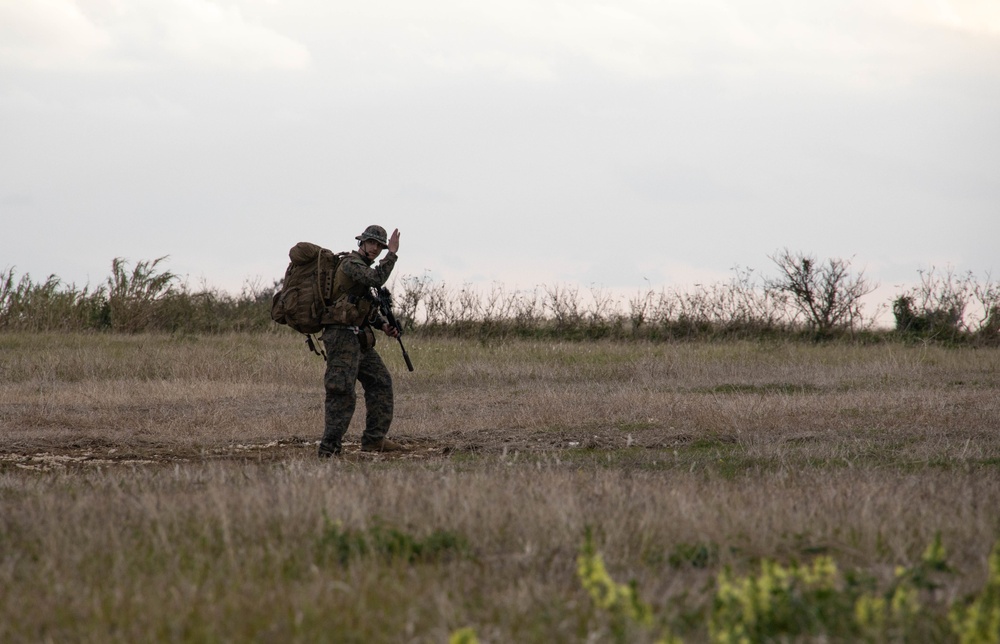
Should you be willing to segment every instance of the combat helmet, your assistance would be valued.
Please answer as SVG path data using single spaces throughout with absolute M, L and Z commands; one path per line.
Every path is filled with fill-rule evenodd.
M 382 227 L 377 225 L 371 225 L 366 228 L 362 234 L 356 237 L 356 239 L 362 242 L 369 239 L 374 240 L 381 244 L 383 246 L 388 246 L 386 230 Z

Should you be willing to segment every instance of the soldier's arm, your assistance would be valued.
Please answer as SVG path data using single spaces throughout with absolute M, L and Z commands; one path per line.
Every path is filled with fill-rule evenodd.
M 359 260 L 350 259 L 344 262 L 342 269 L 347 276 L 356 283 L 369 287 L 378 288 L 386 283 L 396 262 L 397 258 L 396 253 L 390 252 L 382 258 L 377 266 L 369 267 Z

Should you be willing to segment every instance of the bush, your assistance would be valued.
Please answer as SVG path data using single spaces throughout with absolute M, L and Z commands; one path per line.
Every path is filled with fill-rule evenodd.
M 952 343 L 976 341 L 987 344 L 995 344 L 1000 338 L 1000 286 L 988 275 L 981 282 L 970 272 L 959 274 L 950 268 L 940 273 L 933 267 L 927 271 L 919 270 L 920 283 L 908 291 L 896 297 L 893 302 L 893 312 L 896 332 L 907 338 L 930 339 Z
M 895 330 L 906 335 L 925 337 L 938 337 L 954 341 L 962 334 L 961 324 L 962 320 L 961 314 L 956 308 L 918 309 L 912 296 L 902 295 L 893 301 L 893 311 L 895 322 Z
M 824 263 L 817 262 L 815 258 L 799 253 L 792 253 L 786 249 L 771 257 L 781 272 L 780 277 L 767 283 L 773 288 L 790 295 L 792 304 L 804 318 L 808 326 L 820 336 L 828 336 L 838 330 L 854 331 L 863 325 L 862 298 L 878 287 L 869 283 L 864 277 L 863 271 L 855 275 L 850 272 L 850 262 L 842 259 L 829 259 Z
M 125 259 L 115 258 L 112 263 L 112 274 L 107 281 L 107 304 L 111 328 L 115 331 L 133 333 L 147 329 L 153 321 L 157 306 L 163 299 L 171 294 L 176 276 L 168 271 L 157 272 L 157 267 L 167 257 L 161 257 L 153 261 L 138 261 L 129 273 Z

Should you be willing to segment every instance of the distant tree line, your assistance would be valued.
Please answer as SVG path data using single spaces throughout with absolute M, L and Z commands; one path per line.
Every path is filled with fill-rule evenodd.
M 758 276 L 752 269 L 735 267 L 731 279 L 687 289 L 649 289 L 622 300 L 601 288 L 554 285 L 519 291 L 498 283 L 480 291 L 467 284 L 456 288 L 425 276 L 404 276 L 392 283 L 398 318 L 409 331 L 434 335 L 481 338 L 644 339 L 649 340 L 785 337 L 815 340 L 848 339 L 871 341 L 903 340 L 969 345 L 1000 345 L 1000 283 L 949 269 L 919 271 L 919 284 L 894 296 L 890 306 L 894 322 L 892 329 L 875 325 L 881 310 L 866 315 L 861 301 L 878 287 L 844 259 L 821 259 L 784 249 L 769 257 L 777 269 L 773 276 Z M 17 278 L 13 267 L 0 273 L 0 331 L 75 331 L 201 333 L 288 331 L 270 321 L 270 301 L 280 283 L 247 282 L 237 295 L 209 287 L 193 288 L 162 266 L 166 257 L 130 264 L 120 257 L 112 260 L 111 275 L 96 287 L 68 285 L 53 275 L 38 283 L 28 275 Z

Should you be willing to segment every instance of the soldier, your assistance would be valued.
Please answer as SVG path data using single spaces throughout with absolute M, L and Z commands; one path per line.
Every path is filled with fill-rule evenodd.
M 340 261 L 334 280 L 332 303 L 324 320 L 323 340 L 327 355 L 327 366 L 325 376 L 325 429 L 319 448 L 319 457 L 328 457 L 341 454 L 342 442 L 354 412 L 356 402 L 355 381 L 361 381 L 367 410 L 361 450 L 386 452 L 405 451 L 403 446 L 386 438 L 393 416 L 393 393 L 391 376 L 374 347 L 375 339 L 372 327 L 377 326 L 390 337 L 399 337 L 399 330 L 391 326 L 381 314 L 370 290 L 385 284 L 397 260 L 399 233 L 397 228 L 387 240 L 386 229 L 373 224 L 357 237 L 359 247 Z M 388 252 L 374 268 L 373 263 L 386 248 Z

